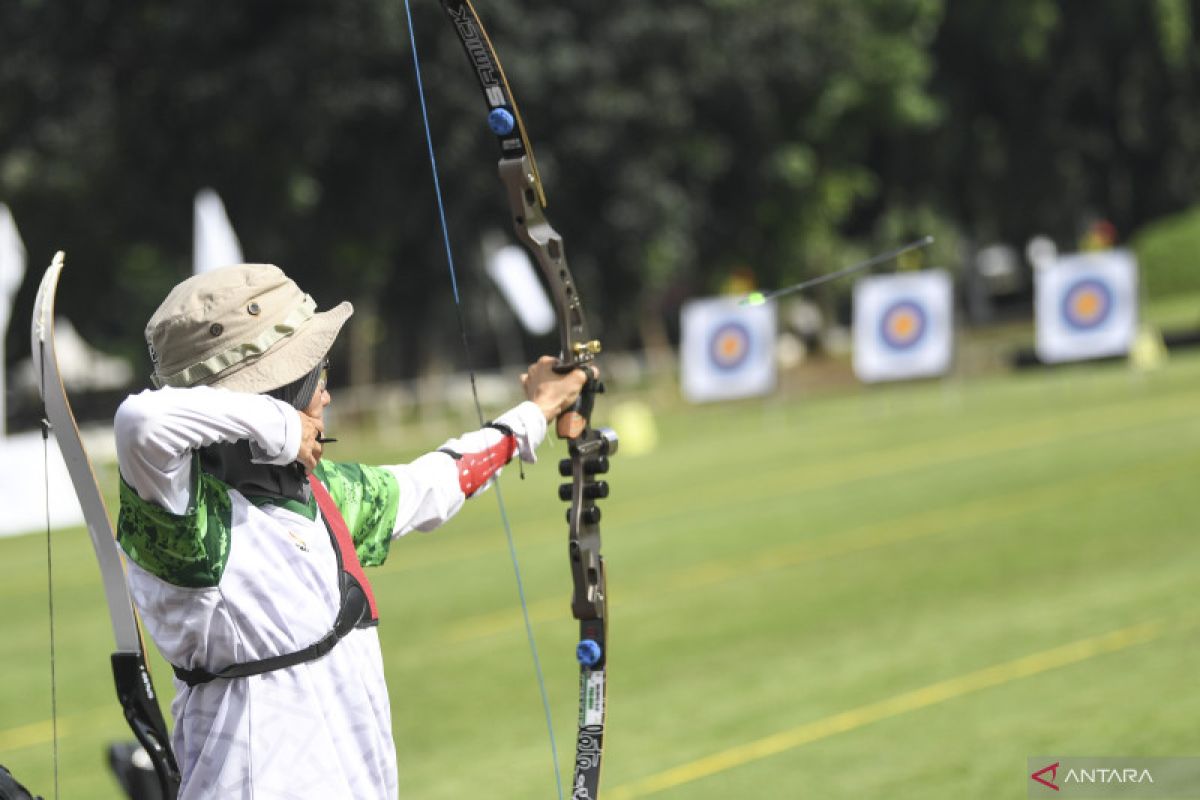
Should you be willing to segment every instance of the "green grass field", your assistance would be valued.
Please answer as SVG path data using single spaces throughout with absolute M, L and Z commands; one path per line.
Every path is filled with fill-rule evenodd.
M 1200 700 L 1191 679 L 1200 651 L 1200 609 L 1196 609 L 1200 456 L 1200 355 L 1175 354 L 1165 368 L 1142 375 L 1119 363 L 843 392 L 808 398 L 658 410 L 659 447 L 649 455 L 615 458 L 603 525 L 610 586 L 610 703 L 603 792 L 607 798 L 1020 798 L 1026 793 L 1027 755 L 1200 755 Z M 439 533 L 407 536 L 376 575 L 404 798 L 550 798 L 556 796 L 549 748 L 494 493 L 487 493 Z M 115 798 L 102 758 L 103 744 L 127 736 L 107 671 L 111 637 L 94 559 L 83 530 L 53 536 L 61 797 Z M 40 793 L 52 795 L 45 540 L 30 536 L 0 541 L 5 679 L 0 686 L 0 760 Z M 577 691 L 563 509 L 554 492 L 562 444 L 554 443 L 523 481 L 508 470 L 502 488 L 519 551 L 558 734 L 559 762 L 569 779 Z M 353 437 L 340 432 L 339 457 L 399 461 L 440 442 L 440 434 Z M 159 664 L 159 688 L 169 695 L 169 673 Z

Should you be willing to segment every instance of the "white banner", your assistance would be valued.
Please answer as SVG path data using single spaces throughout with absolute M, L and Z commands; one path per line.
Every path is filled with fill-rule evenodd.
M 6 433 L 6 383 L 5 362 L 2 356 L 5 351 L 6 334 L 11 315 L 13 300 L 22 283 L 26 265 L 26 252 L 10 210 L 5 204 L 0 203 L 0 440 Z
M 8 318 L 12 298 L 21 285 L 24 276 L 26 264 L 26 251 L 9 208 L 0 202 L 0 297 L 3 301 L 4 320 Z
M 952 282 L 946 270 L 934 270 L 868 277 L 858 280 L 854 289 L 853 322 L 853 368 L 859 379 L 865 382 L 875 382 L 945 375 L 951 365 L 953 347 L 953 321 Z
M 213 189 L 203 188 L 196 194 L 194 202 L 193 257 L 193 273 L 198 274 L 219 267 L 243 263 L 244 259 L 239 241 L 234 231 L 220 197 Z
M 683 395 L 689 401 L 695 403 L 765 395 L 774 388 L 776 380 L 775 354 L 776 308 L 773 302 L 755 306 L 742 306 L 738 297 L 720 297 L 688 301 L 683 307 L 681 321 L 681 369 Z
M 527 332 L 539 335 L 548 333 L 555 328 L 555 314 L 545 291 L 535 273 L 530 257 L 525 249 L 516 245 L 506 245 L 496 250 L 487 260 L 487 271 L 497 285 L 508 304 Z
M 1132 345 L 1137 327 L 1137 267 L 1133 255 L 1124 249 L 1065 255 L 1038 271 L 1035 277 L 1036 350 L 1040 360 L 1048 364 L 1126 354 Z

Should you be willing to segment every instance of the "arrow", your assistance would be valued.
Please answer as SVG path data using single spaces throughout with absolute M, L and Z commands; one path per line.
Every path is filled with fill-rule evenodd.
M 931 245 L 935 241 L 932 236 L 927 235 L 920 239 L 893 250 L 875 256 L 846 268 L 767 293 L 753 292 L 741 301 L 739 305 L 760 305 L 774 298 L 797 292 L 859 272 L 894 259 L 908 252 Z

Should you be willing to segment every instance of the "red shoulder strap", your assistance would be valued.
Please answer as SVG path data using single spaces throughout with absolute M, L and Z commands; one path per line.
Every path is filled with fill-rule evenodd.
M 350 532 L 339 510 L 325 487 L 315 475 L 308 473 L 308 481 L 321 513 L 332 533 L 339 551 L 342 569 L 358 582 L 368 600 L 372 621 L 378 621 L 378 612 L 372 589 L 359 560 Z

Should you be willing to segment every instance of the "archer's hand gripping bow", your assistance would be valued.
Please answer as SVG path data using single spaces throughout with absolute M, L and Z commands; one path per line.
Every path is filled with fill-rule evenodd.
M 580 641 L 576 652 L 580 665 L 580 707 L 572 797 L 576 800 L 594 800 L 598 795 L 606 706 L 607 624 L 607 597 L 599 527 L 600 511 L 594 501 L 608 496 L 608 483 L 595 477 L 608 471 L 608 457 L 617 453 L 617 436 L 611 429 L 593 429 L 589 423 L 596 393 L 604 391 L 592 364 L 602 345 L 590 336 L 581 302 L 565 257 L 562 239 L 544 216 L 545 194 L 524 125 L 495 51 L 470 0 L 441 0 L 473 67 L 488 106 L 488 123 L 500 146 L 499 174 L 506 191 L 517 236 L 532 254 L 551 290 L 560 332 L 559 371 L 582 369 L 589 378 L 576 404 L 557 419 L 557 434 L 568 441 L 569 458 L 559 462 L 560 475 L 573 479 L 559 487 L 560 498 L 569 502 L 569 554 L 573 580 L 572 614 L 580 622 Z

